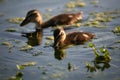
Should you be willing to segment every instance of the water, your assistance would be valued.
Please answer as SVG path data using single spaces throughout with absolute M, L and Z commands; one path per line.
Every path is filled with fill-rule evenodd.
M 105 28 L 98 28 L 81 26 L 81 27 L 70 29 L 65 32 L 78 31 L 86 31 L 95 33 L 97 37 L 98 38 L 91 41 L 97 46 L 97 48 L 104 46 L 106 47 L 113 46 L 118 47 L 114 49 L 107 49 L 110 51 L 112 59 L 110 63 L 110 68 L 106 69 L 103 71 L 98 70 L 97 72 L 92 72 L 94 73 L 87 72 L 86 64 L 84 64 L 88 61 L 91 62 L 94 58 L 95 56 L 90 48 L 84 48 L 84 47 L 89 45 L 87 44 L 75 46 L 71 48 L 66 49 L 63 54 L 61 60 L 59 60 L 56 58 L 54 49 L 51 47 L 46 47 L 45 43 L 49 40 L 45 40 L 47 36 L 52 36 L 53 32 L 52 33 L 52 28 L 48 28 L 44 30 L 41 34 L 43 33 L 43 35 L 39 38 L 42 39 L 40 44 L 36 46 L 33 46 L 33 49 L 28 51 L 20 51 L 20 47 L 25 45 L 30 41 L 28 38 L 21 36 L 23 31 L 24 32 L 33 32 L 34 30 L 33 24 L 29 24 L 25 26 L 27 27 L 20 28 L 19 24 L 15 24 L 7 22 L 6 19 L 10 18 L 19 17 L 25 17 L 25 16 L 27 12 L 28 11 L 32 9 L 38 9 L 42 14 L 46 14 L 49 13 L 53 16 L 58 14 L 63 13 L 66 11 L 65 4 L 66 4 L 71 1 L 70 0 L 66 0 L 62 1 L 58 0 L 50 0 L 52 1 L 46 0 L 42 0 L 44 1 L 38 0 L 20 0 L 18 1 L 14 0 L 8 1 L 10 0 L 1 0 L 0 3 L 0 13 L 4 15 L 0 17 L 0 68 L 0 80 L 5 80 L 11 77 L 11 76 L 15 76 L 18 70 L 16 66 L 18 64 L 22 64 L 26 62 L 30 62 L 33 61 L 38 63 L 34 66 L 31 66 L 27 67 L 21 71 L 24 73 L 23 78 L 22 76 L 23 80 L 75 80 L 79 80 L 77 79 L 86 80 L 118 80 L 120 79 L 119 74 L 120 76 L 120 62 L 119 64 L 120 58 L 120 44 L 118 43 L 114 43 L 115 41 L 120 40 L 120 37 L 112 33 L 112 29 L 113 30 L 115 26 L 120 25 L 119 20 L 120 22 L 120 18 L 114 19 L 112 22 L 108 23 L 107 27 Z M 85 19 L 90 14 L 87 14 L 93 11 L 108 11 L 106 10 L 112 11 L 116 9 L 120 9 L 119 5 L 120 1 L 118 0 L 99 0 L 99 2 L 98 7 L 94 7 L 94 6 L 90 4 L 89 5 L 90 1 L 86 1 L 82 0 L 87 3 L 87 6 L 82 8 L 78 7 L 74 10 L 80 11 L 84 11 L 84 15 Z M 6 42 L 6 41 L 15 46 L 11 49 L 10 49 L 6 46 L 2 45 L 1 46 L 2 42 Z M 16 32 L 6 32 L 5 30 L 10 27 L 16 28 L 20 29 Z M 76 69 L 71 71 L 68 70 L 68 63 L 70 63 Z M 52 11 L 50 12 L 47 10 L 51 9 Z M 46 20 L 48 19 L 43 18 Z

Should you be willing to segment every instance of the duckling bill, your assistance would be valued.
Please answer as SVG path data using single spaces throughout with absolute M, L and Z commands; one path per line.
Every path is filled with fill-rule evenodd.
M 57 49 L 63 48 L 67 46 L 72 44 L 75 45 L 83 44 L 83 43 L 92 39 L 95 37 L 95 34 L 94 34 L 87 32 L 74 32 L 68 33 L 66 34 L 64 30 L 62 29 L 64 28 L 59 28 L 55 30 L 53 34 L 54 36 L 54 43 L 53 47 Z
M 46 28 L 51 26 L 54 27 L 52 26 L 63 25 L 70 25 L 82 19 L 83 17 L 83 12 L 73 13 L 60 14 L 56 16 L 52 17 L 52 18 L 45 22 L 43 22 L 42 16 L 39 11 L 34 9 L 35 10 L 31 10 L 27 13 L 26 17 L 20 25 L 20 26 L 24 26 L 28 24 L 29 23 L 35 23 L 37 29 Z

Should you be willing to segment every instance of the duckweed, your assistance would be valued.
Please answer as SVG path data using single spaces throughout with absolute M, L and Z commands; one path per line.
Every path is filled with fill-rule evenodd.
M 75 2 L 71 1 L 70 2 L 66 4 L 67 9 L 68 8 L 72 8 L 76 7 Z
M 85 7 L 86 5 L 87 4 L 83 2 L 80 2 L 76 3 L 76 6 L 79 7 Z
M 120 26 L 116 26 L 113 30 L 113 33 L 120 34 Z
M 8 46 L 12 45 L 8 42 L 2 42 L 2 45 Z
M 79 23 L 76 23 L 71 25 L 78 27 L 79 27 L 83 24 Z
M 109 22 L 114 21 L 112 20 L 118 17 L 118 15 L 116 14 L 120 13 L 120 11 L 116 10 L 112 11 L 108 11 L 100 12 L 91 12 L 88 19 L 85 23 L 82 24 L 89 27 L 98 27 L 96 28 L 106 27 L 106 24 Z
M 36 62 L 27 62 L 25 63 L 24 63 L 20 65 L 16 64 L 18 65 L 16 65 L 18 70 L 21 70 L 25 68 L 25 67 L 32 66 L 36 65 Z
M 120 43 L 120 40 L 119 40 L 114 43 Z
M 46 39 L 49 40 L 54 40 L 54 37 L 52 36 L 47 36 Z
M 7 19 L 8 22 L 18 24 L 24 20 L 26 18 L 21 17 L 23 18 L 16 17 L 15 18 L 11 18 Z
M 97 21 L 92 21 L 91 24 L 94 25 L 99 25 L 99 22 Z
M 4 31 L 11 32 L 15 32 L 19 29 L 15 28 L 8 28 Z
M 71 1 L 65 5 L 67 6 L 65 7 L 70 8 L 81 7 L 85 7 L 86 5 L 86 3 L 81 1 Z
M 98 0 L 94 0 L 89 3 L 94 5 L 97 4 L 98 4 L 99 1 Z
M 20 48 L 21 51 L 25 51 L 33 49 L 34 48 L 30 45 L 26 45 Z

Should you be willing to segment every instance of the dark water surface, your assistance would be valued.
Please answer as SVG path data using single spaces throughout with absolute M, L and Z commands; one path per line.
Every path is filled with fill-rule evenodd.
M 108 22 L 105 28 L 85 27 L 87 26 L 76 27 L 72 29 L 67 30 L 67 32 L 74 31 L 86 31 L 95 33 L 97 37 L 98 38 L 91 41 L 96 45 L 97 48 L 104 46 L 108 49 L 111 55 L 112 59 L 110 63 L 110 68 L 106 69 L 103 71 L 99 70 L 96 72 L 87 72 L 86 64 L 84 63 L 89 62 L 91 62 L 94 58 L 95 56 L 93 52 L 89 47 L 85 48 L 85 46 L 88 46 L 88 44 L 80 45 L 76 46 L 66 49 L 62 56 L 62 60 L 59 60 L 55 58 L 55 52 L 53 48 L 51 47 L 46 47 L 45 43 L 50 40 L 45 39 L 48 36 L 52 36 L 53 32 L 52 33 L 52 28 L 48 28 L 44 30 L 43 29 L 43 34 L 42 39 L 41 44 L 36 46 L 33 46 L 33 49 L 28 51 L 20 51 L 20 47 L 21 47 L 30 43 L 30 41 L 25 37 L 21 36 L 22 34 L 20 33 L 25 32 L 35 31 L 34 30 L 34 26 L 35 25 L 31 24 L 26 25 L 26 27 L 20 28 L 19 24 L 17 24 L 9 23 L 6 19 L 10 18 L 19 17 L 25 17 L 25 16 L 27 12 L 28 11 L 32 9 L 37 9 L 43 14 L 47 14 L 56 15 L 62 13 L 66 11 L 65 3 L 66 4 L 72 0 L 0 0 L 0 80 L 5 80 L 11 77 L 11 76 L 15 76 L 18 70 L 16 66 L 18 64 L 22 64 L 26 62 L 31 62 L 31 61 L 36 62 L 38 63 L 34 66 L 29 66 L 22 70 L 23 74 L 23 80 L 75 80 L 120 80 L 120 43 L 114 43 L 119 40 L 120 40 L 120 36 L 115 35 L 112 31 L 116 26 L 120 26 L 120 18 L 115 18 L 112 22 Z M 91 4 L 89 0 L 83 0 L 81 1 L 86 2 L 87 6 L 83 7 L 78 7 L 74 8 L 75 10 L 71 11 L 83 11 L 84 13 L 84 17 L 87 18 L 90 12 L 95 11 L 101 12 L 104 11 L 113 11 L 117 9 L 119 9 L 120 11 L 120 0 L 99 0 L 99 3 L 95 6 Z M 8 46 L 2 45 L 2 42 L 8 42 L 14 46 L 12 49 L 9 49 Z M 15 28 L 19 29 L 18 31 L 14 32 L 8 32 L 4 31 L 8 28 Z M 68 63 L 70 63 L 74 69 L 74 70 L 69 71 L 68 68 Z M 110 49 L 111 46 L 115 47 L 114 49 Z M 48 19 L 43 18 L 46 20 Z

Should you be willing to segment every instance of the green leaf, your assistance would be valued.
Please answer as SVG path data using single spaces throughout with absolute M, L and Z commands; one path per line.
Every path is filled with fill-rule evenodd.
M 93 48 L 94 46 L 94 44 L 90 42 L 89 44 L 88 44 L 90 48 Z
M 18 70 L 21 70 L 25 68 L 25 66 L 23 66 L 16 64 L 18 65 L 16 65 Z

